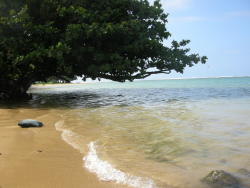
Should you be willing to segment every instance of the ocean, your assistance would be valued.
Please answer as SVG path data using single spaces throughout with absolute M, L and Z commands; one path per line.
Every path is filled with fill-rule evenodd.
M 239 178 L 244 186 L 250 186 L 250 177 L 240 174 L 240 169 L 250 170 L 250 77 L 233 77 L 231 78 L 205 78 L 158 80 L 147 80 L 123 83 L 111 82 L 89 83 L 82 84 L 33 86 L 30 90 L 33 95 L 33 99 L 25 102 L 9 104 L 1 104 L 1 106 L 7 106 L 11 108 L 38 108 L 46 110 L 59 109 L 61 118 L 55 125 L 55 129 L 61 132 L 62 139 L 83 155 L 82 167 L 95 174 L 102 181 L 111 181 L 118 184 L 123 184 L 137 188 L 162 188 L 166 187 L 183 188 L 207 188 L 200 180 L 212 170 L 224 170 Z

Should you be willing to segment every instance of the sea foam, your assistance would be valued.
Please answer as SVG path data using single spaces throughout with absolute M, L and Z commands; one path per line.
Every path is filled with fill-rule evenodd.
M 87 169 L 91 172 L 96 174 L 100 180 L 107 181 L 113 181 L 120 184 L 124 184 L 137 188 L 154 188 L 158 187 L 155 184 L 151 179 L 134 176 L 130 175 L 119 170 L 114 168 L 111 164 L 106 161 L 100 159 L 97 154 L 96 147 L 94 142 L 92 142 L 88 144 L 89 151 L 87 155 L 82 159 L 86 162 L 84 164 Z
M 90 142 L 88 145 L 88 153 L 84 158 L 83 156 L 84 165 L 82 165 L 90 171 L 90 172 L 95 173 L 100 180 L 105 181 L 112 181 L 119 184 L 122 184 L 137 188 L 157 188 L 157 187 L 152 179 L 146 178 L 131 175 L 115 168 L 109 163 L 107 161 L 101 160 L 98 156 L 96 148 L 95 142 Z M 80 146 L 76 141 L 79 136 L 80 138 L 80 136 L 72 131 L 63 128 L 64 121 L 59 121 L 55 123 L 55 126 L 56 130 L 62 132 L 61 136 L 64 141 L 70 145 L 75 149 L 80 151 L 82 153 L 81 147 Z
M 79 144 L 77 144 L 75 140 L 79 137 L 79 135 L 70 130 L 64 129 L 63 127 L 64 121 L 59 121 L 55 123 L 55 126 L 56 130 L 62 132 L 61 135 L 62 139 L 71 146 L 75 149 L 80 151 L 81 153 L 81 148 Z

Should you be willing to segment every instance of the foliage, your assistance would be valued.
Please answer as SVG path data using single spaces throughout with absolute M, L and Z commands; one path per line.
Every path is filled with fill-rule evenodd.
M 186 66 L 192 66 L 200 62 L 205 63 L 207 57 L 201 57 L 197 54 L 189 54 L 190 49 L 185 47 L 189 42 L 189 40 L 184 40 L 180 42 L 173 41 L 171 47 L 164 46 L 163 42 L 169 38 L 171 34 L 166 30 L 167 17 L 162 8 L 159 0 L 156 0 L 152 6 L 147 0 L 38 0 L 34 1 L 30 0 L 23 1 L 19 0 L 0 0 L 0 11 L 3 10 L 0 19 L 0 93 L 6 93 L 11 96 L 16 93 L 15 97 L 19 94 L 24 94 L 33 82 L 38 81 L 46 81 L 47 78 L 54 77 L 63 80 L 73 79 L 77 76 L 84 76 L 84 79 L 88 78 L 97 79 L 104 78 L 122 82 L 129 80 L 144 78 L 153 74 L 164 73 L 168 73 L 172 70 L 182 73 Z

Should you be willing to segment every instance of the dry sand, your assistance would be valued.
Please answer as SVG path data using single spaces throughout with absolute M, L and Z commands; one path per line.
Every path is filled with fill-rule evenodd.
M 94 173 L 93 175 L 81 166 L 83 166 L 82 155 L 76 150 L 67 144 L 61 139 L 60 132 L 56 132 L 54 125 L 59 117 L 52 116 L 48 109 L 0 109 L 0 188 L 80 188 L 104 188 L 125 187 L 114 183 L 99 181 Z M 33 118 L 38 120 L 44 122 L 45 126 L 41 128 L 20 128 L 17 124 L 18 121 L 27 118 Z
M 37 88 L 44 87 L 51 87 L 64 86 L 68 86 L 79 85 L 88 84 L 95 83 L 99 83 L 97 82 L 84 82 L 80 83 L 58 83 L 48 84 L 50 83 L 42 84 L 38 83 L 40 84 L 33 84 L 32 87 L 34 88 L 39 87 Z

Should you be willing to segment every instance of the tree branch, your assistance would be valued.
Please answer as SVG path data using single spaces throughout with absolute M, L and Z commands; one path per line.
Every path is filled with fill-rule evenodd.
M 169 70 L 161 70 L 157 71 L 154 71 L 142 73 L 138 73 L 138 74 L 131 76 L 135 79 L 138 79 L 136 78 L 142 79 L 154 74 L 164 73 L 165 74 L 169 74 L 172 72 Z
M 134 75 L 131 75 L 129 80 L 131 80 L 131 81 L 135 79 L 142 79 L 154 74 L 158 74 L 161 73 L 165 74 L 169 74 L 172 72 L 169 70 L 161 70 L 157 71 L 153 71 L 142 73 L 138 73 Z M 114 81 L 118 81 L 123 82 L 129 78 L 126 76 L 115 75 L 107 74 L 100 74 L 96 77 L 99 77 L 112 80 Z

